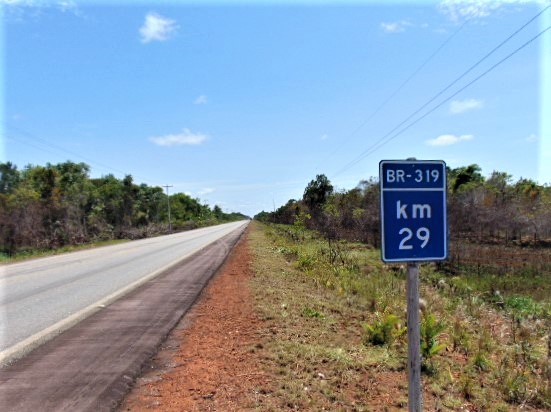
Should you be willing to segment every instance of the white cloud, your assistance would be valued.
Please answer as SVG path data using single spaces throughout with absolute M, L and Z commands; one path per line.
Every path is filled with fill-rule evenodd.
M 430 146 L 448 146 L 456 144 L 465 141 L 469 141 L 474 139 L 474 135 L 464 135 L 458 136 L 450 134 L 447 134 L 438 136 L 434 139 L 428 140 L 425 142 Z
M 63 1 L 59 1 L 57 4 L 59 9 L 63 12 L 69 12 L 78 13 L 78 7 L 75 1 L 69 0 L 65 0 Z
M 0 5 L 13 6 L 30 6 L 28 7 L 35 5 L 36 2 L 35 2 L 31 0 L 0 0 Z
M 471 0 L 443 0 L 438 6 L 439 10 L 444 14 L 448 16 L 451 20 L 456 21 L 460 20 L 462 18 L 476 18 L 485 17 L 490 14 L 490 9 L 496 5 L 490 5 L 489 1 Z
M 206 95 L 200 95 L 194 100 L 194 104 L 197 105 L 201 105 L 206 104 L 208 103 L 208 99 Z
M 70 11 L 74 11 L 78 9 L 77 3 L 73 0 L 61 0 L 57 1 L 37 0 L 0 0 L 0 6 L 16 6 L 32 8 L 44 8 L 53 7 L 58 9 L 63 12 Z
M 467 99 L 463 100 L 455 100 L 450 103 L 450 113 L 455 114 L 459 114 L 470 110 L 479 109 L 483 107 L 484 103 L 482 100 L 472 99 Z
M 443 0 L 438 6 L 439 10 L 453 21 L 459 21 L 463 19 L 482 18 L 487 17 L 497 10 L 507 5 L 514 5 L 532 3 L 537 3 L 537 0 Z
M 178 28 L 175 21 L 164 17 L 155 13 L 148 13 L 145 17 L 144 25 L 139 30 L 142 43 L 148 43 L 154 41 L 166 41 L 175 33 Z
M 198 193 L 199 196 L 202 196 L 215 192 L 215 189 L 213 188 L 203 188 L 205 189 L 201 189 Z
M 322 141 L 326 140 L 330 137 L 326 134 L 323 134 L 320 138 Z
M 208 136 L 204 134 L 191 132 L 189 129 L 184 129 L 181 133 L 177 134 L 171 134 L 163 136 L 153 137 L 149 138 L 150 141 L 157 145 L 166 147 L 184 145 L 198 145 L 204 142 L 208 139 Z
M 21 19 L 25 17 L 31 12 L 34 18 L 41 15 L 42 12 L 48 10 L 57 10 L 66 13 L 71 13 L 78 17 L 83 17 L 83 14 L 74 0 L 60 0 L 56 1 L 46 0 L 0 0 L 0 7 L 4 7 L 9 16 Z
M 413 26 L 410 22 L 403 20 L 399 21 L 393 22 L 384 22 L 380 23 L 380 26 L 383 31 L 387 33 L 400 33 L 405 31 L 408 27 Z

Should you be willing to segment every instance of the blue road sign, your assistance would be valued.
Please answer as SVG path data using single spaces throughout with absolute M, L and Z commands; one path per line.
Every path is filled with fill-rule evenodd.
M 446 166 L 443 161 L 399 160 L 384 160 L 379 163 L 381 202 L 382 260 L 386 262 L 423 261 L 445 260 L 448 252 L 447 241 L 446 185 Z

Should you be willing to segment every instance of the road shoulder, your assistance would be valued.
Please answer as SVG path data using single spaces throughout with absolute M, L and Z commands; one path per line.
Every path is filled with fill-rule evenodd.
M 258 388 L 268 379 L 259 366 L 255 353 L 262 349 L 262 338 L 258 325 L 260 324 L 248 284 L 253 273 L 251 267 L 251 256 L 246 234 L 234 249 L 224 265 L 202 294 L 200 299 L 174 330 L 137 382 L 119 409 L 125 411 L 146 411 L 154 410 L 171 411 L 242 410 L 255 407 Z

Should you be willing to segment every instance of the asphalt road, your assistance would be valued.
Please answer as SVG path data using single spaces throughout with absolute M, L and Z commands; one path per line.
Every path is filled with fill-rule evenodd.
M 200 250 L 219 238 L 245 226 L 247 222 L 237 222 L 175 234 L 40 259 L 0 267 L 0 363 L 4 364 L 21 356 L 114 301 L 121 296 L 185 258 Z
M 0 408 L 1 412 L 42 411 L 111 411 L 116 409 L 149 359 L 154 355 L 168 334 L 194 303 L 203 288 L 220 267 L 246 228 L 246 221 L 183 235 L 169 236 L 168 242 L 181 252 L 171 252 L 165 263 L 176 256 L 184 256 L 188 247 L 183 239 L 189 236 L 196 252 L 107 305 L 37 348 L 18 361 L 0 368 Z M 105 249 L 99 255 L 131 255 L 137 266 L 145 265 L 145 260 L 151 259 L 150 250 L 137 246 L 140 253 L 122 252 L 119 247 Z M 203 247 L 213 236 L 218 239 Z M 54 265 L 50 260 L 47 266 Z

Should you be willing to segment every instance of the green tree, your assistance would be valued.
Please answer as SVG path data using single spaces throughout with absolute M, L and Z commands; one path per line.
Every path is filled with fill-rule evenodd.
M 27 166 L 24 172 L 24 178 L 39 195 L 43 201 L 53 201 L 57 200 L 60 193 L 59 189 L 56 184 L 56 181 L 59 175 L 58 171 L 50 164 L 48 164 L 44 167 L 40 166 Z
M 328 178 L 324 174 L 316 175 L 316 180 L 311 180 L 305 189 L 303 196 L 303 200 L 310 210 L 313 215 L 317 215 L 321 210 L 323 206 L 328 200 L 334 189 Z
M 544 188 L 531 179 L 525 179 L 521 178 L 515 185 L 514 189 L 517 195 L 518 212 L 520 212 L 522 221 L 529 229 L 525 231 L 530 231 L 533 237 L 534 241 L 538 241 L 540 237 L 540 233 L 546 231 L 546 226 L 549 227 L 549 203 L 546 198 Z
M 224 216 L 224 212 L 222 210 L 220 206 L 216 205 L 215 205 L 213 209 L 213 213 L 216 219 L 221 220 L 223 220 Z
M 86 183 L 88 182 L 89 178 L 90 167 L 83 163 L 75 163 L 67 160 L 66 162 L 58 164 L 52 167 L 58 172 L 60 190 L 65 194 L 71 194 L 76 190 L 83 190 Z
M 121 183 L 114 175 L 110 174 L 109 175 L 96 179 L 91 180 L 94 186 L 92 216 L 91 222 L 94 227 L 94 232 L 98 233 L 98 231 L 103 233 L 107 230 L 111 231 L 120 229 L 122 224 L 123 218 L 122 206 L 123 202 L 123 192 Z
M 481 173 L 481 169 L 479 165 L 475 164 L 472 164 L 466 167 L 461 167 L 456 169 L 448 170 L 448 182 L 451 186 L 452 192 L 457 192 L 459 188 L 465 185 L 475 185 L 483 182 L 484 179 Z
M 20 175 L 17 169 L 17 166 L 13 165 L 10 161 L 6 163 L 0 163 L 0 194 L 6 194 L 10 193 L 18 186 L 20 179 Z
M 178 193 L 171 196 L 171 212 L 173 217 L 176 224 L 182 224 L 189 221 L 196 220 L 200 217 L 201 213 L 201 205 L 197 200 L 192 198 L 188 195 L 183 193 Z
M 141 184 L 137 187 L 134 222 L 136 226 L 140 227 L 159 222 L 161 217 L 161 210 L 164 210 L 166 203 L 166 196 L 161 187 L 151 187 L 145 184 Z

